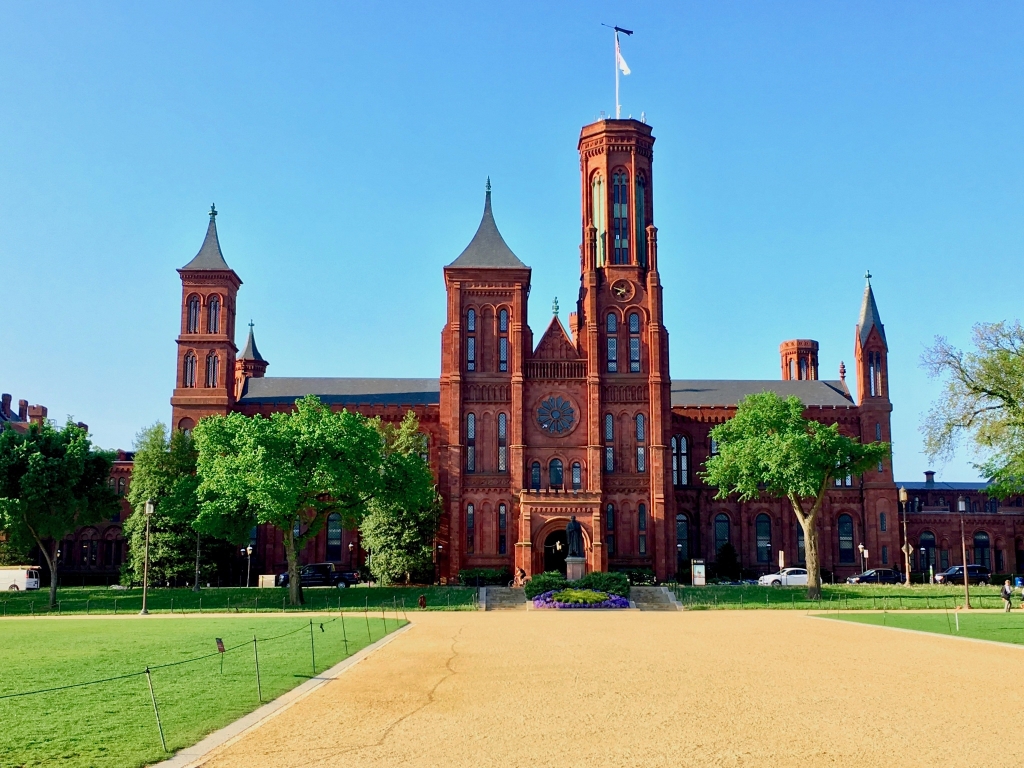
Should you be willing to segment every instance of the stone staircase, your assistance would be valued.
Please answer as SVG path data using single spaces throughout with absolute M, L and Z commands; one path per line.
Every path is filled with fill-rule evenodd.
M 486 610 L 503 610 L 526 609 L 527 600 L 523 589 L 518 589 L 503 587 L 488 586 L 486 589 Z
M 640 611 L 676 611 L 681 609 L 678 603 L 666 587 L 660 586 L 633 586 L 630 592 L 630 598 Z

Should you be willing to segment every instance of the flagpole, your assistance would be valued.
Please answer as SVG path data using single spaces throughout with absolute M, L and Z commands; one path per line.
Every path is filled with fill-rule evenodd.
M 615 113 L 615 119 L 620 119 L 619 83 L 619 49 L 618 30 L 614 28 L 613 32 L 615 47 L 614 65 L 615 71 L 615 104 L 616 108 Z

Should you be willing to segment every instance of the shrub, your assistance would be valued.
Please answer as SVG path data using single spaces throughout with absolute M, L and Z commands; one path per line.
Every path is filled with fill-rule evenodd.
M 588 589 L 627 597 L 629 593 L 629 580 L 626 574 L 613 572 L 591 572 L 572 584 L 573 588 Z
M 552 595 L 552 600 L 559 603 L 580 604 L 584 604 L 591 605 L 601 603 L 608 599 L 608 595 L 606 593 L 588 589 L 567 588 L 557 592 Z
M 619 571 L 627 577 L 629 584 L 634 585 L 652 585 L 656 583 L 656 578 L 654 573 L 651 569 L 645 568 L 626 568 Z
M 507 586 L 512 579 L 512 573 L 507 569 L 472 568 L 474 569 L 464 569 L 459 572 L 459 580 L 462 585 L 467 586 Z
M 532 599 L 538 595 L 548 591 L 565 589 L 567 585 L 566 579 L 558 572 L 546 572 L 533 576 L 527 583 L 524 590 L 527 598 Z

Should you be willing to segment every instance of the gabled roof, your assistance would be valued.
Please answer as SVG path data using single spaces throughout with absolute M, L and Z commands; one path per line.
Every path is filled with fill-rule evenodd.
M 264 358 L 260 354 L 254 339 L 253 324 L 250 322 L 248 336 L 246 344 L 238 359 L 260 361 L 265 362 Z
M 181 269 L 186 270 L 230 270 L 221 252 L 215 220 L 217 213 L 215 207 L 211 205 L 210 218 L 207 233 L 201 248 L 195 257 Z
M 238 402 L 245 404 L 289 404 L 308 394 L 315 394 L 326 404 L 373 404 L 413 406 L 439 403 L 439 379 L 373 378 L 321 378 L 270 377 L 247 379 L 245 388 Z
M 497 228 L 492 213 L 490 183 L 488 179 L 485 197 L 485 204 L 482 218 L 476 233 L 467 247 L 448 267 L 453 268 L 502 268 L 529 269 L 526 265 L 518 259 L 505 242 Z
M 864 294 L 858 324 L 858 333 L 861 345 L 865 344 L 871 329 L 876 326 L 883 342 L 887 347 L 887 342 L 874 296 L 870 280 L 870 272 L 866 275 L 867 283 Z
M 748 395 L 769 391 L 777 393 L 781 397 L 796 396 L 808 407 L 851 407 L 855 405 L 844 384 L 840 381 L 804 380 L 672 380 L 671 385 L 671 404 L 675 407 L 708 407 L 715 406 L 732 407 Z
M 579 360 L 580 356 L 561 322 L 559 317 L 555 314 L 533 353 L 533 359 L 558 360 Z

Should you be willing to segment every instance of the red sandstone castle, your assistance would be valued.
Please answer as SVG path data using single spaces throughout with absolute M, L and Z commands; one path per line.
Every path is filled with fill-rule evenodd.
M 572 514 L 583 524 L 589 570 L 649 568 L 661 579 L 688 572 L 691 557 L 714 561 L 723 544 L 732 543 L 745 569 L 767 571 L 776 567 L 781 549 L 788 565 L 804 561 L 802 533 L 786 502 L 770 498 L 744 504 L 717 500 L 698 474 L 715 449 L 708 430 L 729 418 L 744 395 L 768 390 L 801 398 L 810 418 L 834 424 L 865 442 L 890 439 L 886 339 L 870 284 L 866 288 L 854 339 L 858 400 L 854 400 L 841 369 L 839 381 L 819 380 L 817 342 L 799 339 L 781 344 L 782 380 L 722 381 L 672 381 L 669 372 L 669 336 L 664 324 L 653 181 L 653 137 L 650 126 L 635 120 L 602 120 L 583 128 L 580 137 L 581 205 L 580 292 L 566 328 L 555 314 L 536 342 L 527 315 L 531 270 L 506 245 L 493 219 L 489 183 L 480 227 L 466 249 L 443 270 L 447 294 L 447 321 L 441 333 L 440 379 L 266 378 L 267 363 L 257 349 L 251 326 L 241 355 L 234 344 L 236 294 L 242 282 L 221 255 L 213 209 L 202 250 L 181 270 L 182 301 L 172 425 L 187 431 L 206 415 L 235 411 L 266 414 L 291 407 L 296 399 L 311 392 L 330 405 L 396 421 L 412 409 L 430 440 L 429 458 L 445 505 L 437 542 L 439 575 L 450 579 L 466 568 L 520 566 L 529 574 L 560 566 L 565 554 L 565 524 Z M 822 517 L 822 566 L 840 579 L 861 569 L 860 544 L 869 551 L 869 565 L 902 565 L 897 490 L 888 461 L 859 477 L 839 478 L 828 494 Z M 306 561 L 329 560 L 347 564 L 360 555 L 356 531 L 343 531 L 335 518 L 304 554 Z M 257 531 L 255 557 L 263 573 L 283 567 L 284 556 L 279 533 L 266 527 Z

